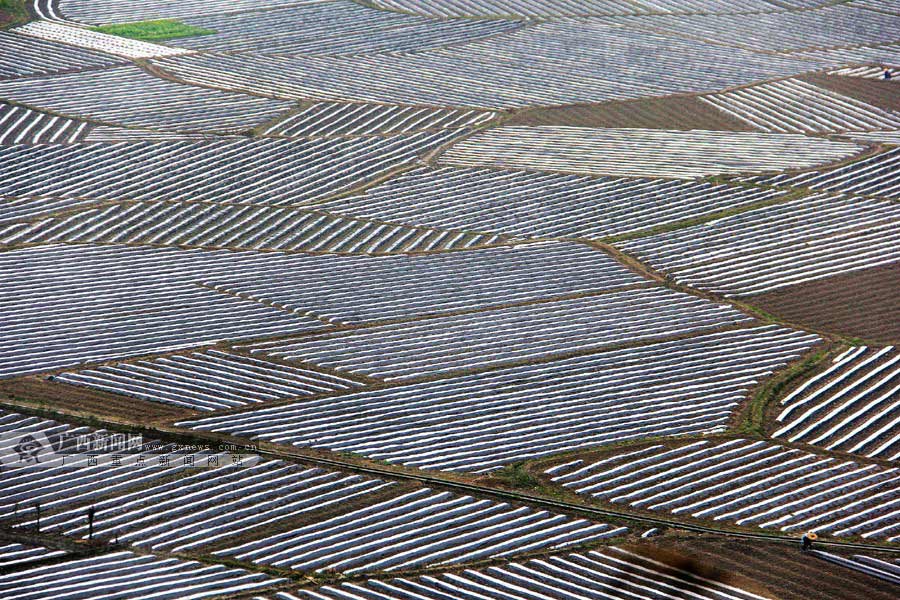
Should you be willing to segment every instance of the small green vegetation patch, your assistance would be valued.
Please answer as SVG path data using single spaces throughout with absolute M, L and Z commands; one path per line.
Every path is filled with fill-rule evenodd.
M 147 41 L 156 41 L 195 36 L 215 34 L 216 31 L 189 25 L 173 19 L 166 19 L 128 23 L 103 25 L 91 28 L 95 31 L 132 39 Z
M 0 29 L 6 28 L 22 24 L 29 20 L 27 11 L 23 0 L 0 0 Z

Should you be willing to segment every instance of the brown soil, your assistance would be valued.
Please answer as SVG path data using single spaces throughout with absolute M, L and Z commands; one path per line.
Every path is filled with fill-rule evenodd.
M 792 323 L 853 338 L 883 343 L 900 343 L 900 313 L 897 309 L 900 304 L 900 262 L 801 284 L 746 298 L 747 302 Z
M 784 600 L 892 600 L 897 598 L 897 588 L 891 584 L 853 570 L 844 568 L 800 552 L 798 547 L 784 544 L 705 536 L 684 535 L 679 537 L 667 536 L 637 544 L 626 549 L 682 569 L 768 597 Z M 828 552 L 839 553 L 828 548 Z
M 28 376 L 0 381 L 0 398 L 12 404 L 20 404 L 42 409 L 62 412 L 84 416 L 92 416 L 142 425 L 179 420 L 196 416 L 196 412 L 178 407 L 66 384 L 49 381 L 41 376 Z
M 892 80 L 887 81 L 883 80 L 822 74 L 813 74 L 801 78 L 810 83 L 886 110 L 900 111 L 900 82 Z
M 635 128 L 688 130 L 693 129 L 737 131 L 755 131 L 751 126 L 722 112 L 711 106 L 705 104 L 695 97 L 685 96 L 668 97 L 594 104 L 574 105 L 526 110 L 514 116 L 504 125 L 544 126 L 572 126 L 606 128 Z

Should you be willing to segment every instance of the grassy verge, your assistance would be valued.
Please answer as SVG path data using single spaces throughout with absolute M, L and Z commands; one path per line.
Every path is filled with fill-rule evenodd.
M 173 19 L 164 19 L 129 23 L 104 25 L 92 28 L 95 31 L 132 39 L 144 41 L 156 41 L 195 36 L 216 34 L 213 30 L 192 26 Z
M 20 25 L 29 21 L 29 15 L 25 7 L 24 0 L 0 0 L 0 29 L 3 29 Z

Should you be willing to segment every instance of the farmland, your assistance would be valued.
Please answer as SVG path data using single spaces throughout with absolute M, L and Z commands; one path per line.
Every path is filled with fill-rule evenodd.
M 26 600 L 676 600 L 894 600 L 900 578 L 900 94 L 900 9 L 884 0 L 8 0 L 0 13 L 0 598 Z

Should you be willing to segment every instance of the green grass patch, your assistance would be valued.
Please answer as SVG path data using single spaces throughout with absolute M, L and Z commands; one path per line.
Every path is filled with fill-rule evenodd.
M 95 31 L 132 39 L 144 41 L 156 41 L 195 36 L 216 34 L 214 30 L 191 26 L 173 19 L 164 19 L 129 23 L 104 25 L 91 28 Z
M 29 16 L 25 6 L 24 0 L 0 0 L 0 29 L 17 26 L 25 23 L 29 20 Z

